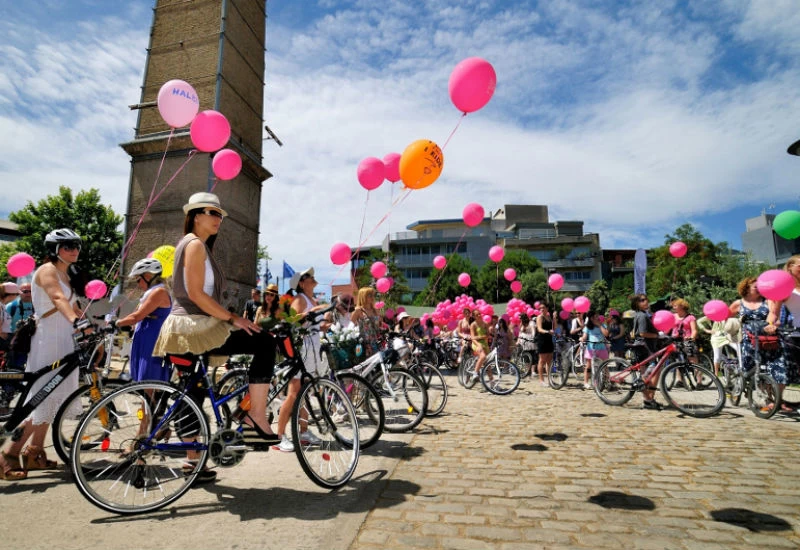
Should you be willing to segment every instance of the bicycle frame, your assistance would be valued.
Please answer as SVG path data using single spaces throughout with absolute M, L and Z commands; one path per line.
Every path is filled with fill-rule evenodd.
M 678 349 L 675 343 L 671 341 L 667 346 L 649 355 L 643 360 L 631 365 L 630 367 L 610 377 L 612 382 L 618 382 L 631 372 L 640 372 L 642 375 L 642 380 L 647 387 L 656 387 L 661 370 L 667 362 L 671 355 L 678 353 Z M 648 374 L 646 371 L 642 373 L 641 369 L 657 358 L 660 357 L 655 366 Z M 650 384 L 655 379 L 656 384 Z

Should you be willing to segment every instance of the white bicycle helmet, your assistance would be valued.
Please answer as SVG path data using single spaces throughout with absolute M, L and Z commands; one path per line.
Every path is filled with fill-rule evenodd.
M 155 274 L 161 276 L 163 269 L 160 261 L 154 258 L 146 258 L 136 262 L 130 272 L 128 277 L 135 277 L 147 273 Z
M 52 231 L 45 236 L 45 245 L 48 253 L 52 256 L 56 256 L 60 245 L 65 244 L 81 245 L 82 241 L 81 237 L 76 233 L 70 229 L 64 228 L 60 228 Z

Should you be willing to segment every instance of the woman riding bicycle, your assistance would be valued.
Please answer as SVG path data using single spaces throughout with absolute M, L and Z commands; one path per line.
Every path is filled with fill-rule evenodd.
M 161 329 L 153 354 L 162 357 L 168 354 L 217 354 L 221 355 L 252 354 L 253 358 L 248 374 L 251 408 L 244 421 L 269 443 L 278 441 L 267 422 L 266 407 L 269 385 L 274 369 L 276 344 L 274 338 L 255 323 L 228 311 L 221 303 L 227 279 L 212 253 L 223 219 L 228 215 L 221 207 L 217 195 L 202 192 L 193 194 L 184 206 L 184 236 L 176 247 L 173 274 L 174 307 Z M 201 481 L 214 481 L 217 472 L 208 470 L 197 477 Z M 204 389 L 192 390 L 192 398 L 201 405 L 205 395 Z

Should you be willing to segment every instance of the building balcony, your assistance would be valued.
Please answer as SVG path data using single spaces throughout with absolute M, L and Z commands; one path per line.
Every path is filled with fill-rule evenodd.
M 597 258 L 588 258 L 586 259 L 569 259 L 547 260 L 540 260 L 543 267 L 547 269 L 555 269 L 577 267 L 594 267 L 600 263 Z
M 582 244 L 586 243 L 591 244 L 600 242 L 597 234 L 588 234 L 584 235 L 563 235 L 541 236 L 527 236 L 525 235 L 504 239 L 506 247 L 521 247 L 526 248 L 536 244 L 540 244 L 548 248 L 563 244 Z

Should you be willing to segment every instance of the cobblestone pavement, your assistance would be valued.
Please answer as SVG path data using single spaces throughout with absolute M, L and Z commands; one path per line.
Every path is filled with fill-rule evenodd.
M 605 406 L 593 393 L 574 386 L 555 391 L 528 379 L 513 395 L 502 397 L 463 388 L 450 376 L 451 397 L 444 416 L 425 421 L 364 522 L 351 548 L 358 550 L 394 548 L 503 548 L 616 548 L 671 549 L 800 548 L 800 415 L 779 415 L 768 421 L 758 419 L 745 408 L 726 408 L 721 415 L 707 420 L 684 417 L 674 410 L 655 411 L 641 410 L 641 394 L 624 407 Z
M 3 525 L 2 541 L 5 548 L 283 548 L 321 548 L 362 550 L 404 548 L 655 548 L 659 549 L 736 548 L 800 548 L 800 416 L 777 416 L 770 421 L 759 420 L 745 409 L 726 409 L 721 416 L 707 420 L 681 417 L 676 411 L 643 411 L 639 394 L 627 407 L 607 407 L 591 392 L 571 386 L 557 392 L 526 380 L 513 395 L 501 397 L 462 388 L 449 376 L 451 395 L 444 416 L 426 420 L 414 433 L 387 436 L 362 455 L 354 480 L 342 490 L 329 493 L 306 479 L 294 455 L 275 452 L 248 454 L 238 467 L 220 470 L 218 482 L 192 490 L 167 509 L 141 516 L 121 517 L 98 510 L 81 497 L 65 471 L 31 472 L 29 480 L 0 483 Z

